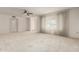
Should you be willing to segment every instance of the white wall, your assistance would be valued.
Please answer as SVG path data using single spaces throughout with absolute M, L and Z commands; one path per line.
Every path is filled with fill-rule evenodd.
M 73 38 L 79 38 L 79 8 L 73 8 L 70 10 L 69 17 L 69 36 Z
M 10 30 L 9 26 L 10 26 L 9 20 L 10 16 L 6 15 L 0 15 L 0 33 L 9 33 L 9 28 Z

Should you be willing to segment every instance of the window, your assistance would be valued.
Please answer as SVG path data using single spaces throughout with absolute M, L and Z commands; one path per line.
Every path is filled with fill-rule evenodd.
M 57 24 L 56 20 L 54 20 L 50 19 L 52 20 L 47 20 L 46 23 L 46 28 L 50 30 L 56 30 Z

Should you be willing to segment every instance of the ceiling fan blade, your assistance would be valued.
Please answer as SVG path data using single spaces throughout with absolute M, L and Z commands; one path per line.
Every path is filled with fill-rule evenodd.
M 26 9 L 24 12 L 25 13 L 27 13 Z
M 22 12 L 23 14 L 27 13 L 27 10 L 25 10 Z
M 28 13 L 26 14 L 30 14 L 30 15 L 34 13 Z
M 30 11 L 25 10 L 24 9 L 23 14 L 26 14 L 28 16 L 32 15 L 33 13 L 28 12 Z
M 30 13 L 28 14 L 32 14 L 34 13 Z

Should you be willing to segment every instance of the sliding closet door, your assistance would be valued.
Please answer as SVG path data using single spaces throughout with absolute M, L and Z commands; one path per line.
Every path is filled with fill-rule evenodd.
M 30 19 L 30 31 L 33 32 L 40 32 L 40 18 L 37 16 L 32 16 Z
M 10 32 L 18 32 L 18 19 L 14 16 L 12 16 L 10 20 Z
M 30 31 L 30 17 L 27 17 L 25 20 L 25 26 L 24 24 L 25 28 L 25 31 Z

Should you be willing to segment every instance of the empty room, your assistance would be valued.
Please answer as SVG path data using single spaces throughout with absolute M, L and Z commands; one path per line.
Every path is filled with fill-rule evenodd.
M 0 52 L 79 52 L 79 8 L 77 7 L 0 7 Z

